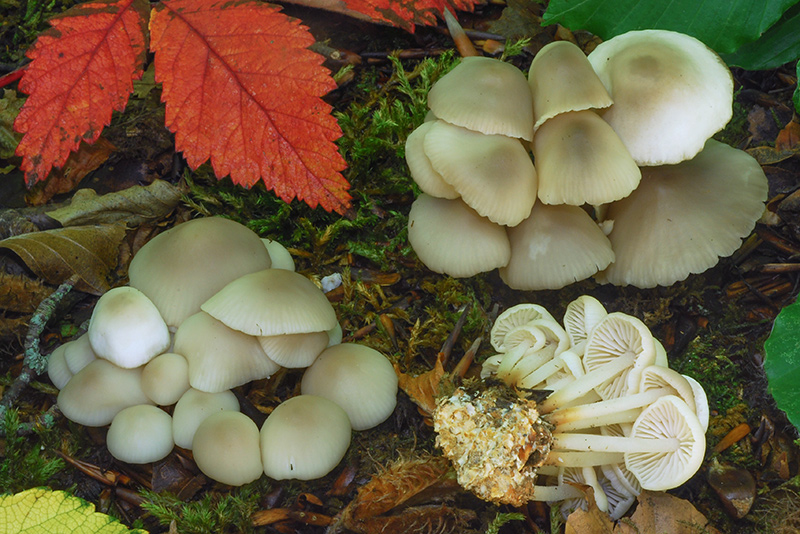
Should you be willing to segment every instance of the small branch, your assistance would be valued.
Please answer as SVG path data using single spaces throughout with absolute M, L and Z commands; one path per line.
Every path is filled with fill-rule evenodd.
M 0 420 L 4 419 L 6 411 L 12 407 L 26 386 L 35 378 L 47 369 L 48 358 L 40 353 L 40 337 L 59 304 L 72 289 L 78 281 L 78 275 L 73 275 L 59 286 L 52 294 L 41 302 L 31 318 L 29 327 L 24 346 L 24 357 L 22 370 L 14 382 L 5 393 L 0 401 Z M 37 424 L 51 424 L 54 420 L 53 414 L 48 411 L 41 415 L 36 423 L 29 423 L 20 425 L 20 431 L 25 431 Z M 0 435 L 3 430 L 0 426 Z
M 449 9 L 445 8 L 444 13 L 444 18 L 451 37 L 457 49 L 462 57 L 476 56 L 480 55 L 475 48 L 472 42 L 463 29 L 454 15 L 450 11 Z
M 22 67 L 5 75 L 0 78 L 0 88 L 7 86 L 19 80 L 23 75 L 26 69 L 25 67 Z

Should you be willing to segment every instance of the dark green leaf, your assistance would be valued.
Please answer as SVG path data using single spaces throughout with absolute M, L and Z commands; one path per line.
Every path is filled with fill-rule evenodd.
M 793 97 L 793 101 L 796 113 L 800 113 L 800 62 L 798 62 L 796 66 L 796 75 L 798 82 L 798 84 L 794 92 Z
M 774 323 L 772 332 L 765 343 L 765 357 L 764 366 L 768 381 L 768 388 L 779 408 L 785 412 L 789 420 L 795 427 L 800 428 L 800 390 L 797 386 L 800 381 L 800 302 L 796 302 L 782 309 Z
M 750 70 L 763 70 L 776 68 L 786 63 L 796 60 L 800 55 L 800 4 L 796 4 L 786 12 L 782 18 L 756 41 L 747 43 L 731 54 L 723 54 L 723 58 L 730 66 L 737 66 Z
M 545 24 L 559 23 L 573 30 L 582 29 L 587 30 L 605 39 L 633 30 L 646 29 L 665 29 L 682 32 L 694 36 L 719 53 L 732 53 L 743 44 L 756 39 L 779 19 L 783 13 L 799 0 L 764 0 L 756 3 L 751 0 L 739 0 L 704 2 L 693 0 L 674 0 L 666 2 L 662 0 L 551 0 L 543 18 Z

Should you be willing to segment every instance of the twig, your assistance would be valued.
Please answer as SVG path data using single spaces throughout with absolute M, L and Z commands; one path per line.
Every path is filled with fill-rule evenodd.
M 460 316 L 440 351 L 444 355 L 443 365 L 446 363 L 459 336 L 469 314 L 471 310 L 471 303 L 468 303 L 462 307 Z
M 31 318 L 28 332 L 25 338 L 23 367 L 19 375 L 0 400 L 0 420 L 4 419 L 7 411 L 16 401 L 26 386 L 35 378 L 47 369 L 48 358 L 40 353 L 40 337 L 44 329 L 62 300 L 72 289 L 79 279 L 77 274 L 72 276 L 64 282 L 48 297 L 41 302 Z M 52 425 L 54 421 L 53 413 L 48 410 L 33 423 L 24 423 L 20 425 L 20 433 L 30 432 L 34 426 L 39 424 Z M 0 436 L 5 432 L 0 426 Z

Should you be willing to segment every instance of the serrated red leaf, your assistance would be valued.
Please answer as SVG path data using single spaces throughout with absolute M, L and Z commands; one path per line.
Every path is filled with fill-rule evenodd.
M 341 135 L 341 130 L 321 97 L 336 87 L 328 71 L 321 66 L 323 58 L 307 49 L 315 40 L 303 25 L 279 12 L 279 7 L 247 0 L 165 0 L 155 7 L 151 16 L 151 49 L 155 54 L 156 80 L 163 84 L 162 100 L 166 103 L 166 125 L 176 135 L 176 148 L 182 152 L 193 169 L 209 159 L 217 176 L 230 175 L 234 183 L 249 187 L 261 180 L 281 198 L 287 202 L 296 197 L 313 207 L 318 204 L 328 211 L 344 212 L 349 203 L 348 184 L 340 173 L 346 166 L 334 143 Z
M 27 55 L 32 61 L 27 67 L 19 85 L 20 90 L 30 95 L 14 123 L 15 130 L 24 134 L 15 154 L 24 158 L 21 166 L 29 187 L 45 178 L 53 167 L 61 167 L 71 152 L 77 149 L 81 141 L 91 143 L 97 140 L 103 128 L 110 123 L 112 112 L 123 110 L 133 89 L 132 80 L 141 77 L 147 48 L 146 29 L 149 6 L 146 0 L 99 0 L 74 7 L 50 21 L 51 28 L 41 34 Z
M 415 24 L 428 25 L 435 25 L 437 17 L 442 18 L 444 9 L 448 9 L 452 12 L 459 11 L 473 11 L 475 5 L 484 4 L 485 0 L 342 0 L 349 9 L 368 15 L 370 18 L 403 28 L 410 32 L 414 32 Z

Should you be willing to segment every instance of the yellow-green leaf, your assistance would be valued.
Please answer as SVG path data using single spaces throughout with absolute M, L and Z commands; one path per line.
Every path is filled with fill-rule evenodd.
M 0 534 L 121 534 L 125 533 L 146 534 L 146 531 L 138 529 L 130 530 L 110 516 L 96 512 L 93 505 L 63 491 L 54 491 L 44 488 L 33 488 L 17 494 L 0 496 Z
M 46 213 L 64 226 L 74 226 L 92 224 L 109 224 L 120 221 L 135 226 L 147 221 L 161 219 L 176 207 L 182 194 L 179 188 L 165 181 L 156 180 L 148 186 L 134 186 L 121 191 L 99 196 L 91 189 L 84 189 L 77 191 L 69 205 Z
M 75 287 L 81 291 L 97 295 L 104 293 L 110 288 L 108 279 L 111 271 L 117 267 L 119 246 L 125 235 L 125 226 L 120 224 L 71 227 L 17 235 L 0 241 L 0 247 L 13 251 L 37 276 L 52 284 L 60 284 L 74 274 L 78 274 L 79 280 Z

